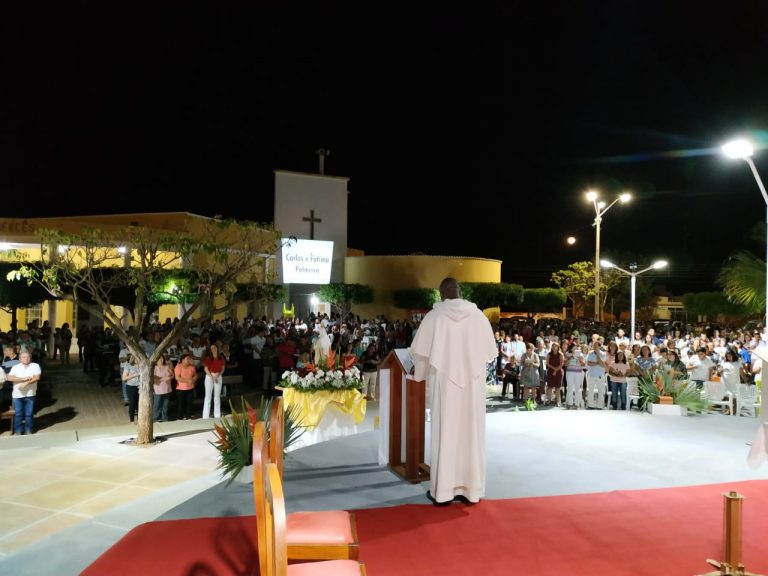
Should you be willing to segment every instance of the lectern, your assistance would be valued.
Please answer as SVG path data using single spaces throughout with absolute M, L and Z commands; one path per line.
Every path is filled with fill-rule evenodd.
M 384 423 L 381 428 L 380 460 L 386 450 L 386 464 L 397 474 L 409 482 L 417 483 L 429 480 L 430 467 L 424 462 L 425 444 L 425 382 L 413 380 L 410 376 L 413 367 L 407 349 L 395 349 L 379 364 L 380 417 Z

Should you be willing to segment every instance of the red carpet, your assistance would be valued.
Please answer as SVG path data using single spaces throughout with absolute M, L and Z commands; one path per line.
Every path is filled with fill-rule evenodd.
M 369 576 L 537 574 L 541 576 L 616 575 L 694 575 L 715 570 L 704 562 L 706 558 L 722 559 L 723 492 L 734 489 L 743 495 L 743 561 L 749 571 L 768 574 L 768 481 L 750 481 L 692 487 L 485 501 L 473 507 L 455 503 L 442 509 L 428 504 L 355 510 L 361 544 L 360 559 L 365 562 Z M 214 575 L 256 573 L 257 560 L 253 534 L 256 525 L 252 516 L 145 523 L 132 531 L 83 572 L 88 576 L 121 574 Z

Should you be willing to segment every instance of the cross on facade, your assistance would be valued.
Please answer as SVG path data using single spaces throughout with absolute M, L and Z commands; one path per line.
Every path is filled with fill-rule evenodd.
M 310 223 L 310 239 L 314 239 L 314 226 L 315 222 L 322 222 L 322 219 L 318 218 L 315 218 L 315 214 L 314 210 L 310 210 L 310 217 L 303 217 L 302 220 Z

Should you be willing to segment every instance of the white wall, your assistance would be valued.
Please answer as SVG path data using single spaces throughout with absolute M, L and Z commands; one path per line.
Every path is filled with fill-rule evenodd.
M 314 224 L 314 240 L 329 240 L 334 242 L 331 282 L 344 282 L 344 260 L 347 250 L 348 204 L 347 178 L 342 177 L 275 170 L 275 197 L 274 222 L 276 229 L 280 231 L 282 237 L 294 236 L 300 239 L 310 239 L 310 223 L 301 219 L 310 217 L 310 211 L 314 209 L 314 217 L 323 220 Z M 278 281 L 282 282 L 281 262 L 278 257 Z

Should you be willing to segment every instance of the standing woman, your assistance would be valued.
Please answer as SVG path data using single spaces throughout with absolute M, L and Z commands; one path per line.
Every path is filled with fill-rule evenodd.
M 583 406 L 583 399 L 582 392 L 584 380 L 584 368 L 586 365 L 583 354 L 580 348 L 577 344 L 572 342 L 569 346 L 565 358 L 566 398 L 566 407 L 576 409 Z
M 529 342 L 525 346 L 526 349 L 521 358 L 521 364 L 520 381 L 524 391 L 525 402 L 527 410 L 533 410 L 536 406 L 536 396 L 539 385 L 539 355 L 535 352 L 533 344 Z
M 609 373 L 611 377 L 611 387 L 612 391 L 611 398 L 611 403 L 614 410 L 619 409 L 626 410 L 627 404 L 627 375 L 630 370 L 630 366 L 623 350 L 620 349 L 614 356 L 614 360 L 609 366 Z
M 190 410 L 197 374 L 193 356 L 188 353 L 184 353 L 175 368 L 174 373 L 177 384 L 176 390 L 177 402 L 177 418 L 180 420 L 186 420 L 190 419 Z
M 612 409 L 615 410 L 617 405 L 618 393 L 618 385 L 614 385 L 614 383 L 610 369 L 612 365 L 615 361 L 616 355 L 618 352 L 618 345 L 615 340 L 611 340 L 608 344 L 606 353 L 605 364 L 607 382 L 610 395 L 610 404 Z M 626 386 L 626 379 L 625 381 L 625 388 Z
M 221 400 L 222 378 L 226 365 L 226 359 L 220 355 L 216 344 L 211 344 L 209 352 L 203 360 L 203 364 L 205 373 L 205 397 L 202 418 L 209 418 L 211 403 L 211 397 L 213 394 L 214 406 L 213 418 L 221 418 Z
M 556 405 L 561 408 L 561 390 L 564 374 L 563 369 L 565 361 L 558 342 L 553 342 L 549 353 L 547 356 L 546 364 L 547 374 L 546 378 L 547 384 L 547 396 L 550 397 L 553 389 L 555 392 Z
M 539 387 L 537 394 L 542 403 L 548 404 L 548 400 L 546 394 L 546 386 L 547 372 L 546 361 L 549 351 L 548 347 L 542 337 L 537 337 L 536 342 L 536 349 L 535 353 L 539 356 Z
M 724 359 L 720 366 L 721 376 L 727 391 L 735 395 L 738 393 L 741 380 L 742 365 L 739 354 L 733 350 L 729 348 L 725 353 Z
M 168 363 L 167 357 L 164 353 L 158 359 L 154 368 L 154 393 L 153 416 L 154 421 L 159 422 L 168 421 L 168 405 L 172 390 L 173 371 L 171 367 Z
M 133 355 L 129 355 L 128 360 L 124 367 L 122 375 L 122 379 L 128 399 L 128 409 L 129 419 L 131 423 L 135 423 L 135 418 L 138 411 L 139 395 L 140 373 L 135 361 Z

